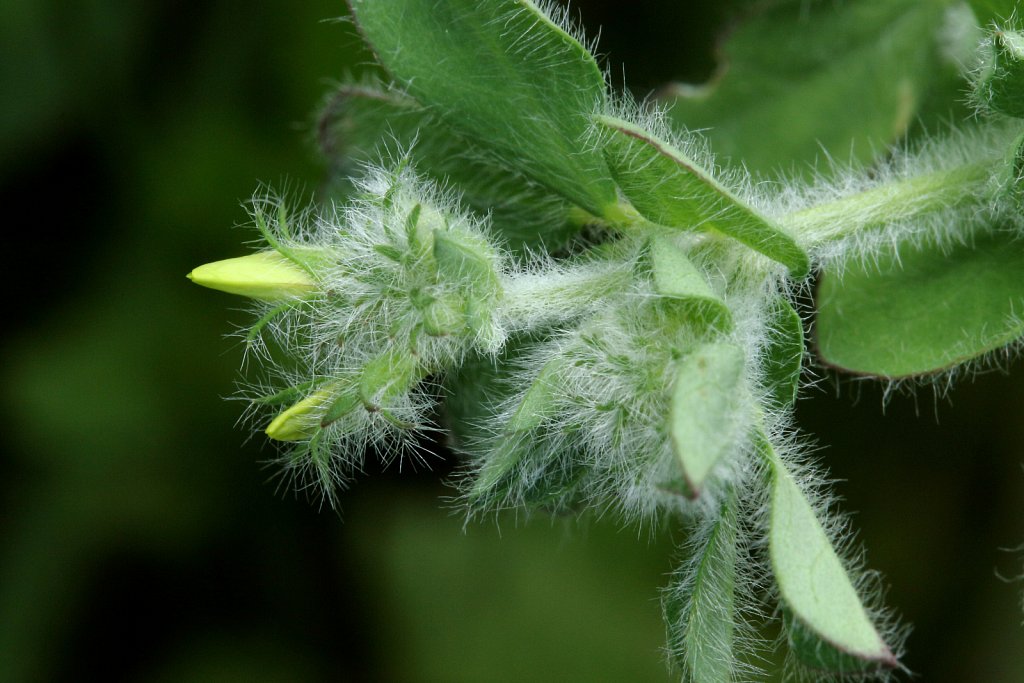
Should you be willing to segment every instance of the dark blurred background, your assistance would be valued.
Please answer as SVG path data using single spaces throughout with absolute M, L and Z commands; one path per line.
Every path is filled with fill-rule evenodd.
M 0 342 L 3 449 L 0 465 L 0 681 L 667 681 L 657 589 L 667 581 L 679 532 L 628 529 L 613 519 L 486 523 L 469 526 L 450 508 L 443 480 L 454 464 L 438 455 L 431 472 L 373 466 L 342 498 L 340 516 L 276 489 L 264 464 L 274 450 L 234 425 L 242 405 L 229 400 L 243 355 L 238 341 L 224 337 L 248 319 L 238 300 L 189 285 L 183 275 L 199 263 L 243 253 L 243 202 L 261 182 L 314 192 L 324 172 L 310 138 L 312 114 L 334 79 L 363 69 L 368 58 L 348 24 L 331 21 L 347 11 L 339 0 L 241 2 L 5 0 L 0 6 L 0 188 L 6 210 L 6 333 Z M 962 382 L 947 398 L 936 399 L 931 388 L 883 401 L 877 384 L 827 378 L 799 405 L 800 425 L 818 441 L 874 567 L 885 575 L 889 603 L 914 625 L 906 663 L 924 681 L 1024 681 L 1021 584 L 1004 581 L 1021 573 L 1024 522 L 1024 366 Z M 713 70 L 713 40 L 728 12 L 728 2 L 703 10 L 680 3 L 578 1 L 574 3 L 611 67 L 642 95 L 671 78 L 700 82 Z

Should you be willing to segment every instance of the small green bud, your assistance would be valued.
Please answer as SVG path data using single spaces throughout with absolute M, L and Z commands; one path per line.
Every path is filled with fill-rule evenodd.
M 280 441 L 299 441 L 310 438 L 321 428 L 321 413 L 324 407 L 333 397 L 333 392 L 328 388 L 323 388 L 302 399 L 276 416 L 267 427 L 265 431 L 268 437 Z
M 434 336 L 443 336 L 461 333 L 466 327 L 465 302 L 460 298 L 453 295 L 445 295 L 432 301 L 423 308 L 423 319 L 424 329 L 427 334 Z
M 424 259 L 432 250 L 434 226 L 446 224 L 443 215 L 431 207 L 420 204 L 416 204 L 405 219 L 406 240 L 410 251 L 416 260 Z
M 486 334 L 492 330 L 490 323 L 493 313 L 493 301 L 501 295 L 502 291 L 499 274 L 496 267 L 497 257 L 492 247 L 480 236 L 453 230 L 435 229 L 433 233 L 433 251 L 439 277 L 446 281 L 459 283 L 467 295 L 465 303 L 465 322 L 470 331 Z
M 1016 118 L 1024 118 L 1024 33 L 1013 31 L 995 31 L 992 37 L 992 51 L 989 65 L 975 85 L 975 98 L 981 103 L 1000 113 Z
M 372 360 L 364 367 L 359 384 L 359 394 L 367 410 L 378 410 L 386 407 L 397 397 L 409 391 L 419 378 L 417 360 L 412 354 L 391 348 Z
M 435 229 L 433 233 L 434 254 L 440 276 L 449 281 L 464 282 L 477 296 L 488 297 L 497 295 L 501 290 L 499 276 L 495 269 L 495 256 L 492 248 L 482 238 L 475 235 L 448 230 Z
M 213 262 L 195 268 L 187 277 L 197 284 L 213 289 L 266 301 L 276 301 L 305 297 L 316 288 L 316 284 L 308 273 L 276 251 L 262 251 L 245 256 Z

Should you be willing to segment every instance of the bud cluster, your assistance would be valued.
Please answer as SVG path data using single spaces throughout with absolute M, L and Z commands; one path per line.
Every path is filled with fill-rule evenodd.
M 271 388 L 252 400 L 258 414 L 268 407 L 276 413 L 265 429 L 269 438 L 296 444 L 285 460 L 286 471 L 301 484 L 309 484 L 329 498 L 369 445 L 384 447 L 384 454 L 412 450 L 416 432 L 429 428 L 434 397 L 423 379 L 440 376 L 471 350 L 490 354 L 501 347 L 505 335 L 496 311 L 502 292 L 503 257 L 490 241 L 479 222 L 453 209 L 453 200 L 417 178 L 407 166 L 394 171 L 374 170 L 359 183 L 359 196 L 342 207 L 331 207 L 291 225 L 282 204 L 265 201 L 255 202 L 252 215 L 269 249 L 247 256 L 200 266 L 189 275 L 198 284 L 254 298 L 262 315 L 247 337 L 263 358 Z M 276 205 L 276 224 L 268 224 L 265 216 Z

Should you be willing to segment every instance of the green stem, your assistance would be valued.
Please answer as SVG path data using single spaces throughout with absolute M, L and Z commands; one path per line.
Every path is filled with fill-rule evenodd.
M 992 178 L 992 169 L 1000 163 L 1000 159 L 992 159 L 913 177 L 899 182 L 881 186 L 831 202 L 787 214 L 779 219 L 780 223 L 792 233 L 801 237 L 809 247 L 845 238 L 862 230 L 880 227 L 904 219 L 971 204 L 982 205 L 990 199 L 988 188 Z
M 582 313 L 597 301 L 629 286 L 633 274 L 627 264 L 611 263 L 593 263 L 558 272 L 527 273 L 512 277 L 503 283 L 504 294 L 499 304 L 499 315 L 508 321 L 512 328 L 518 330 L 528 330 L 543 324 L 571 318 Z

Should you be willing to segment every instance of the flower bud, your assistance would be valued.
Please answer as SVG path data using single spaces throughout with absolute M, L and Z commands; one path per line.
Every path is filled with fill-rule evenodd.
M 267 427 L 265 432 L 269 438 L 281 441 L 301 441 L 313 436 L 320 427 L 321 423 L 321 414 L 325 406 L 332 397 L 332 392 L 326 388 L 317 391 L 294 404 L 276 416 Z
M 1024 118 L 1024 32 L 1008 31 L 994 31 L 991 40 L 991 49 L 986 67 L 982 70 L 980 78 L 976 81 L 974 97 L 980 104 L 1000 113 L 1015 118 Z
M 291 261 L 275 251 L 261 251 L 246 256 L 213 262 L 195 268 L 187 277 L 197 284 L 213 289 L 266 301 L 277 301 L 305 297 L 315 289 L 316 284 L 308 273 Z

